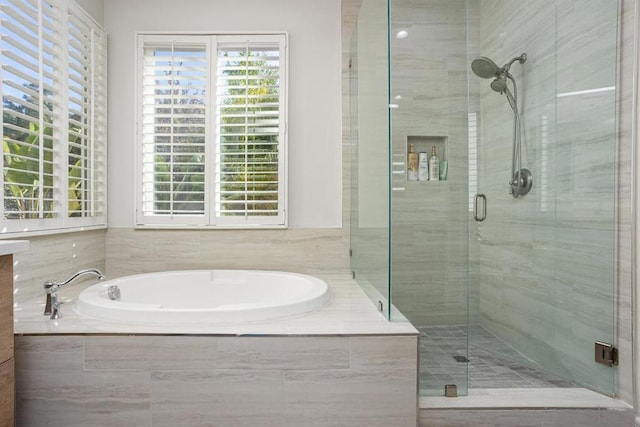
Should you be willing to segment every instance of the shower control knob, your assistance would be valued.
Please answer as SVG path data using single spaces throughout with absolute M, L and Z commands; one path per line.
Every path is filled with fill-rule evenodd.
M 533 178 L 531 173 L 527 168 L 523 168 L 516 172 L 514 177 L 509 183 L 511 187 L 511 193 L 514 198 L 528 194 L 532 187 L 533 183 Z

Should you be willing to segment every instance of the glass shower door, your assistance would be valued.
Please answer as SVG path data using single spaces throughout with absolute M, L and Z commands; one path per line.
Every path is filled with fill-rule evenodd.
M 543 1 L 532 14 L 521 2 L 473 2 L 476 16 L 470 29 L 474 42 L 467 61 L 469 68 L 469 155 L 471 194 L 482 193 L 486 198 L 486 220 L 479 222 L 470 217 L 470 360 L 500 364 L 503 374 L 486 382 L 470 380 L 474 387 L 523 387 L 584 386 L 609 395 L 615 392 L 615 368 L 595 362 L 595 341 L 615 344 L 616 226 L 616 85 L 617 1 L 571 1 Z M 491 79 L 481 79 L 470 71 L 471 62 L 478 56 L 490 58 L 500 65 L 524 52 L 529 56 L 525 64 L 514 64 L 509 70 L 518 84 L 518 106 L 522 119 L 522 165 L 533 173 L 533 186 L 529 194 L 515 199 L 509 192 L 513 144 L 513 112 L 506 97 L 491 88 Z

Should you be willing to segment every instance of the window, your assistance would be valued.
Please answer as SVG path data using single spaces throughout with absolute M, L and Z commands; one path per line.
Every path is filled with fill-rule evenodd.
M 106 225 L 106 34 L 76 4 L 53 0 L 0 0 L 0 66 L 3 107 L 2 129 L 3 155 L 1 232 L 23 232 Z
M 138 133 L 140 158 L 137 222 L 140 226 L 207 227 L 286 227 L 286 136 L 285 131 L 286 81 L 285 34 L 270 35 L 140 35 L 138 41 L 138 60 L 140 72 Z

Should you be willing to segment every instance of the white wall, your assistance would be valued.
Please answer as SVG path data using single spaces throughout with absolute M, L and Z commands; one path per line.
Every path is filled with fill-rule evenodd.
M 104 25 L 104 0 L 75 0 L 76 3 L 81 7 L 90 15 L 91 15 L 96 22 L 101 25 Z
M 213 32 L 236 31 L 288 31 L 290 44 L 289 93 L 289 224 L 291 228 L 309 228 L 340 227 L 342 214 L 341 179 L 342 174 L 341 141 L 341 34 L 340 0 L 183 0 L 179 2 L 171 0 L 110 0 L 105 2 L 104 15 L 105 27 L 109 35 L 109 227 L 134 227 L 134 205 L 135 107 L 135 31 L 208 31 Z

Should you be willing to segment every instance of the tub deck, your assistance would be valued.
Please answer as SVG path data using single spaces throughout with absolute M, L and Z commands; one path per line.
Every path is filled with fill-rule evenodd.
M 120 333 L 161 334 L 201 334 L 224 335 L 405 335 L 418 335 L 418 331 L 408 322 L 389 322 L 379 313 L 373 303 L 350 277 L 341 274 L 318 276 L 328 284 L 331 298 L 328 304 L 312 312 L 288 318 L 264 321 L 248 322 L 233 324 L 208 324 L 183 326 L 163 325 L 140 325 L 80 318 L 75 313 L 72 306 L 76 295 L 92 283 L 60 289 L 58 293 L 64 303 L 61 308 L 63 318 L 54 321 L 43 315 L 45 296 L 22 304 L 17 304 L 14 310 L 14 334 L 62 334 L 77 333 L 81 334 L 102 333 L 116 334 Z

